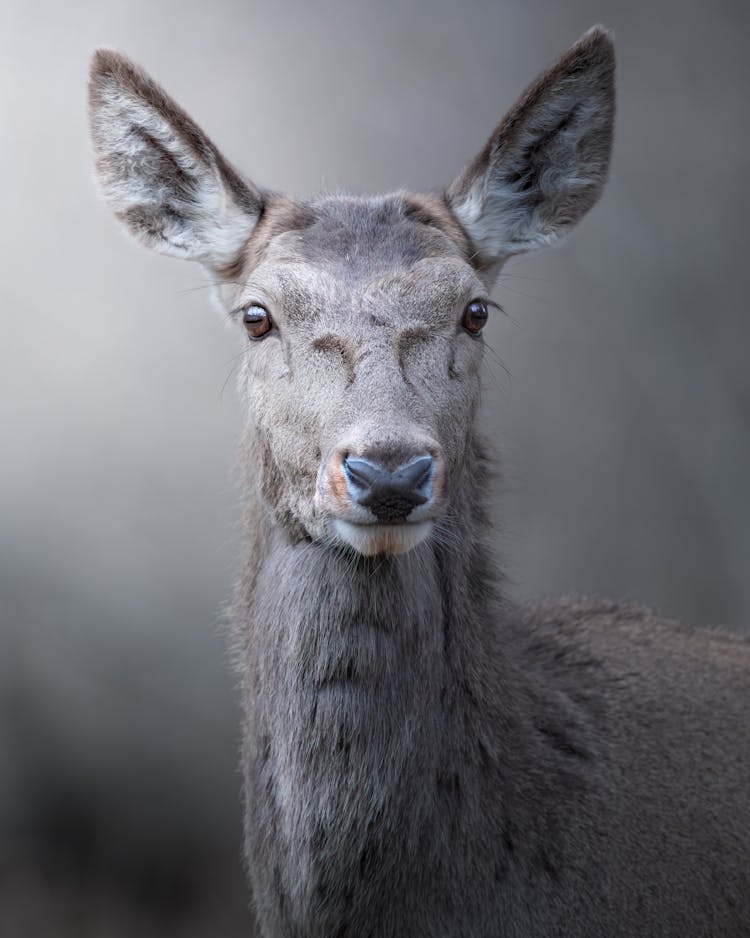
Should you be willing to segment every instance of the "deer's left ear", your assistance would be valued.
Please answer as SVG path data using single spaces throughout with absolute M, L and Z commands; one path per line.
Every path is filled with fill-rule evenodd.
M 138 240 L 157 251 L 200 262 L 218 274 L 231 267 L 249 237 L 262 211 L 263 194 L 239 175 L 197 125 L 156 83 L 124 56 L 108 50 L 97 50 L 92 61 L 89 91 L 91 129 L 97 177 L 104 197 L 123 224 Z
M 607 176 L 611 149 L 614 108 L 614 51 L 610 33 L 601 27 L 593 27 L 527 90 L 497 128 L 483 150 L 446 191 L 447 200 L 472 241 L 477 253 L 477 266 L 489 266 L 502 258 L 552 244 L 569 231 L 597 201 Z

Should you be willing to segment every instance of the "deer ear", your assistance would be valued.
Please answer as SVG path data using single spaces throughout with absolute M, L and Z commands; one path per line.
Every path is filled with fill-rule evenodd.
M 261 192 L 242 179 L 195 123 L 156 83 L 125 57 L 112 51 L 99 49 L 93 55 L 89 88 L 90 122 L 97 178 L 104 198 L 129 231 L 144 244 L 160 252 L 198 261 L 217 272 L 232 266 L 261 214 L 263 199 Z
M 607 176 L 610 158 L 614 109 L 614 51 L 610 33 L 598 25 L 589 30 L 547 71 L 530 86 L 494 132 L 482 151 L 446 191 L 448 202 L 475 246 L 478 266 L 487 266 L 508 256 L 552 244 L 569 231 L 597 201 Z

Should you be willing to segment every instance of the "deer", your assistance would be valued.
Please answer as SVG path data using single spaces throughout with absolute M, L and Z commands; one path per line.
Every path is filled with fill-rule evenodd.
M 559 243 L 597 202 L 609 171 L 614 115 L 614 46 L 610 31 L 596 25 L 527 88 L 477 155 L 445 190 L 372 196 L 329 194 L 295 199 L 261 188 L 242 176 L 177 103 L 123 54 L 102 48 L 93 53 L 89 90 L 95 173 L 104 199 L 134 238 L 156 251 L 200 263 L 242 345 L 239 388 L 247 418 L 241 446 L 247 556 L 231 607 L 231 641 L 243 711 L 241 754 L 245 861 L 253 914 L 263 938 L 552 938 L 699 938 L 750 935 L 750 644 L 735 634 L 670 621 L 635 603 L 583 597 L 522 603 L 509 599 L 489 541 L 494 456 L 477 428 L 485 327 L 495 303 L 490 296 L 499 271 L 511 257 Z

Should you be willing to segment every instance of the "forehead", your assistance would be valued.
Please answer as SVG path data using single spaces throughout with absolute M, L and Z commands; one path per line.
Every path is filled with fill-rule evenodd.
M 460 294 L 478 282 L 470 264 L 471 248 L 465 235 L 441 198 L 398 194 L 365 198 L 336 196 L 319 198 L 306 203 L 273 198 L 248 246 L 244 267 L 248 290 L 258 286 L 284 296 L 286 303 L 305 302 L 308 317 L 316 299 L 329 306 L 335 298 L 375 302 L 384 292 L 404 300 L 421 297 L 423 302 L 440 295 L 447 300 L 449 294 Z
M 278 260 L 301 261 L 315 265 L 341 268 L 341 273 L 361 274 L 363 270 L 377 271 L 407 265 L 430 256 L 458 256 L 470 261 L 471 248 L 466 235 L 442 198 L 398 193 L 391 195 L 370 197 L 322 196 L 310 201 L 294 201 L 279 197 L 271 198 L 248 246 L 247 261 L 251 267 L 259 263 L 273 246 Z

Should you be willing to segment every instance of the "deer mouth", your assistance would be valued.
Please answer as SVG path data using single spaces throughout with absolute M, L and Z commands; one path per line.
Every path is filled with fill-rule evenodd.
M 333 527 L 339 538 L 363 556 L 390 555 L 405 554 L 426 539 L 432 530 L 434 523 L 430 520 L 420 520 L 400 522 L 370 523 L 358 523 L 335 517 Z

